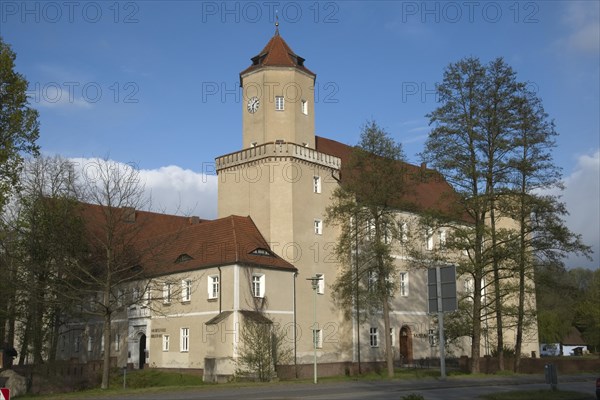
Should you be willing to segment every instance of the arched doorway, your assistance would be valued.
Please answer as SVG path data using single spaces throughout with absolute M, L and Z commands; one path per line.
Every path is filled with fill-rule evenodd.
M 142 334 L 139 339 L 139 369 L 143 369 L 146 361 L 146 335 Z
M 399 338 L 399 345 L 400 349 L 401 361 L 403 364 L 407 363 L 411 363 L 413 360 L 412 337 L 412 333 L 410 327 L 406 325 L 403 325 L 400 331 Z

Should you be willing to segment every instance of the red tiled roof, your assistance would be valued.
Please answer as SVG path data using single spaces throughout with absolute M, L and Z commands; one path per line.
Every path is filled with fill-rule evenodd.
M 267 243 L 250 217 L 231 216 L 215 220 L 202 220 L 196 217 L 186 217 L 120 208 L 110 210 L 114 220 L 119 220 L 117 246 L 133 246 L 135 254 L 130 257 L 131 262 L 140 264 L 150 276 L 155 276 L 209 267 L 236 263 L 261 267 L 297 271 L 294 266 L 273 253 Z M 80 212 L 86 227 L 91 245 L 101 251 L 104 240 L 107 222 L 107 207 L 81 203 Z M 257 249 L 263 249 L 262 253 L 268 255 L 252 254 Z M 123 218 L 130 222 L 122 223 Z
M 445 180 L 441 174 L 434 170 L 425 168 L 425 165 L 417 166 L 411 164 L 405 163 L 406 172 L 408 176 L 412 177 L 412 183 L 411 190 L 407 192 L 401 202 L 405 206 L 409 206 L 408 211 L 436 211 L 446 216 L 457 218 L 457 202 L 458 198 L 456 193 L 451 186 Z M 329 154 L 338 157 L 342 160 L 342 171 L 341 171 L 342 183 L 344 175 L 349 176 L 350 174 L 344 174 L 344 167 L 347 166 L 352 153 L 353 147 L 327 138 L 316 136 L 315 141 L 316 150 L 322 153 Z M 465 219 L 464 215 L 461 219 Z
M 233 215 L 227 217 L 196 224 L 158 238 L 165 248 L 156 259 L 146 259 L 146 267 L 152 275 L 160 275 L 203 268 L 237 263 L 252 266 L 297 271 L 294 266 L 273 253 L 251 218 Z M 257 249 L 267 250 L 268 255 L 252 254 Z M 187 261 L 177 262 L 178 257 L 185 254 L 190 257 Z
M 111 210 L 112 220 L 119 221 L 116 229 L 118 240 L 117 246 L 132 246 L 132 254 L 128 256 L 131 263 L 141 265 L 149 276 L 156 276 L 209 267 L 236 263 L 261 267 L 297 271 L 294 266 L 273 253 L 267 243 L 250 217 L 231 216 L 214 220 L 203 220 L 196 217 L 187 217 L 121 208 Z M 108 220 L 106 211 L 107 207 L 82 203 L 80 210 L 92 248 L 102 253 Z M 263 249 L 262 253 L 268 255 L 252 254 L 255 249 Z
M 315 74 L 304 66 L 304 59 L 294 53 L 277 31 L 260 53 L 251 59 L 253 64 L 240 73 L 240 81 L 242 76 L 242 75 L 265 66 L 294 67 L 316 77 L 316 74 Z

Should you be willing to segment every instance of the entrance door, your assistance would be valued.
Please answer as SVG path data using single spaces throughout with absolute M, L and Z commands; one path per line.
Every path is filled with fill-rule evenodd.
M 142 334 L 139 339 L 139 369 L 143 369 L 146 361 L 146 335 Z
M 409 326 L 403 325 L 400 331 L 400 335 L 399 339 L 401 360 L 402 363 L 408 363 L 412 362 L 413 358 L 412 343 L 412 336 L 411 331 Z

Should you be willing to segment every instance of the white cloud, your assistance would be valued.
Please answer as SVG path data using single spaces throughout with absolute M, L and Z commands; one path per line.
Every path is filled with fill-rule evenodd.
M 583 2 L 568 2 L 564 21 L 570 31 L 567 37 L 563 42 L 567 47 L 576 51 L 588 54 L 597 55 L 600 50 L 600 3 L 592 1 L 585 1 Z
M 153 208 L 163 212 L 189 215 L 196 215 L 206 219 L 217 218 L 217 177 L 203 174 L 175 166 L 168 166 L 150 170 L 140 170 L 140 175 L 152 197 Z
M 181 215 L 198 216 L 204 219 L 213 219 L 217 217 L 217 177 L 196 172 L 176 166 L 168 166 L 155 169 L 139 169 L 140 182 L 145 188 L 146 193 L 150 199 L 150 211 Z M 96 158 L 70 158 L 76 168 L 89 182 L 93 181 L 96 167 L 104 160 Z M 128 169 L 131 165 L 123 163 L 117 163 Z
M 600 149 L 593 154 L 580 156 L 574 170 L 565 180 L 565 188 L 562 199 L 566 204 L 570 214 L 566 219 L 566 223 L 570 230 L 581 235 L 584 243 L 592 247 L 594 261 L 590 262 L 581 257 L 570 257 L 566 264 L 571 267 L 584 266 L 598 268 L 600 259 Z

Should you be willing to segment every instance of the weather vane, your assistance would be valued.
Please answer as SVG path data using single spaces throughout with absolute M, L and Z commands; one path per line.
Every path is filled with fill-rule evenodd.
M 278 11 L 276 8 L 275 12 L 276 10 L 276 17 L 275 19 L 277 20 L 275 22 L 276 32 L 274 33 L 279 34 L 279 30 L 278 26 L 279 27 L 278 15 Z

